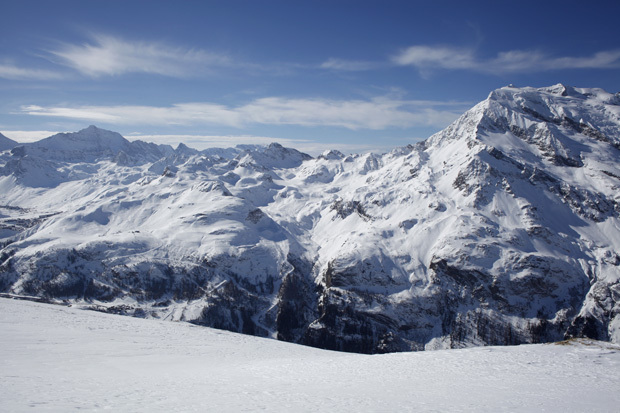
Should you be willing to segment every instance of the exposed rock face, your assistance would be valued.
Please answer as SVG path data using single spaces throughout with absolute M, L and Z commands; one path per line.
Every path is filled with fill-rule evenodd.
M 4 189 L 0 206 L 0 291 L 70 301 L 75 305 L 136 316 L 179 320 L 330 349 L 368 353 L 541 342 L 580 336 L 620 342 L 620 106 L 618 97 L 597 89 L 579 89 L 558 85 L 548 88 L 500 88 L 443 131 L 425 141 L 382 155 L 346 155 L 331 150 L 316 158 L 277 145 L 198 152 L 181 144 L 177 149 L 124 140 L 120 135 L 93 127 L 14 148 L 0 154 L 0 186 Z

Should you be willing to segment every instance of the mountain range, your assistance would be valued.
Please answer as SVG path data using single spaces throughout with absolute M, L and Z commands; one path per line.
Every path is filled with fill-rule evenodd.
M 127 140 L 117 133 L 91 126 L 78 132 L 58 134 L 34 143 L 19 144 L 0 135 L 0 292 L 44 299 L 107 312 L 192 323 L 334 350 L 371 353 L 547 342 L 580 336 L 620 343 L 620 95 L 598 90 L 557 85 L 545 88 L 501 87 L 444 130 L 421 142 L 381 154 L 345 154 L 329 149 L 316 158 L 278 144 L 198 151 L 181 144 L 177 147 Z

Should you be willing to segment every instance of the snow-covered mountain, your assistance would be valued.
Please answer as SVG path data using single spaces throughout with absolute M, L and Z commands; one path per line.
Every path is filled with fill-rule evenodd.
M 19 144 L 15 141 L 8 138 L 7 137 L 0 133 L 0 151 L 4 151 L 12 148 L 18 145 Z
M 383 154 L 348 155 L 331 150 L 316 158 L 277 145 L 199 152 L 182 145 L 176 148 L 127 141 L 118 134 L 91 127 L 74 134 L 61 134 L 7 151 L 0 156 L 0 246 L 0 291 L 68 300 L 77 305 L 137 316 L 178 320 L 332 349 L 361 352 L 382 352 L 554 341 L 578 335 L 620 343 L 620 94 L 558 85 L 542 89 L 506 87 L 495 91 L 443 131 L 418 144 Z
M 92 125 L 87 128 L 75 133 L 60 133 L 31 144 L 24 145 L 20 150 L 19 156 L 27 155 L 51 161 L 57 161 L 73 163 L 83 162 L 94 163 L 102 159 L 116 158 L 117 162 L 126 162 L 131 158 L 134 162 L 155 161 L 174 153 L 173 148 L 167 145 L 157 145 L 140 141 L 131 142 L 127 140 L 118 133 L 100 129 Z

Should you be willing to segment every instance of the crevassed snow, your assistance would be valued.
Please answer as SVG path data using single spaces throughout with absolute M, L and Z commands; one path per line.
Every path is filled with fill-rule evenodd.
M 24 301 L 0 299 L 0 410 L 9 412 L 36 411 L 66 412 L 75 410 L 152 412 L 163 411 L 337 411 L 348 412 L 371 411 L 418 411 L 487 412 L 510 411 L 605 412 L 616 411 L 620 405 L 620 347 L 605 343 L 583 340 L 564 344 L 530 345 L 368 356 L 332 352 L 179 323 L 137 319 Z

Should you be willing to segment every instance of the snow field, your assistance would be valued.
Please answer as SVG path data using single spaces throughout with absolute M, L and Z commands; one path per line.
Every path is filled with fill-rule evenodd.
M 0 410 L 5 411 L 105 411 L 287 411 L 528 411 L 597 412 L 616 411 L 620 405 L 620 347 L 601 342 L 581 341 L 560 345 L 526 345 L 515 347 L 489 347 L 414 353 L 400 353 L 372 356 L 332 352 L 180 323 L 138 319 L 16 300 L 0 299 Z

